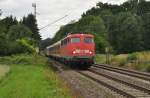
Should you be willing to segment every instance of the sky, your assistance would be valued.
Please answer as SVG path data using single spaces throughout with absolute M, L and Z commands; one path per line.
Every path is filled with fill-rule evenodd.
M 51 38 L 54 36 L 61 26 L 66 24 L 73 20 L 77 21 L 80 17 L 81 19 L 81 15 L 89 9 L 97 5 L 95 4 L 99 2 L 100 2 L 116 4 L 120 4 L 127 0 L 0 0 L 0 9 L 2 9 L 3 13 L 1 17 L 2 18 L 3 18 L 10 15 L 17 17 L 17 19 L 21 19 L 23 16 L 27 16 L 30 13 L 34 13 L 33 6 L 32 8 L 32 3 L 36 3 L 37 5 L 37 13 L 38 11 L 37 17 L 38 27 L 40 28 L 61 18 L 67 15 L 67 16 L 56 23 L 52 25 L 41 30 L 40 31 L 40 32 L 42 39 Z

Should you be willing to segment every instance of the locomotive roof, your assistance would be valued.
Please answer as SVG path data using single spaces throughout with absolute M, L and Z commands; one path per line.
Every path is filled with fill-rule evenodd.
M 82 36 L 89 37 L 95 37 L 91 34 L 70 34 L 66 37 L 78 37 Z
M 69 37 L 79 37 L 83 36 L 88 37 L 95 37 L 91 34 L 68 34 L 70 35 L 66 35 L 68 36 L 64 38 L 51 45 L 45 48 L 48 48 L 46 49 L 53 47 L 57 45 L 60 45 L 62 40 L 63 40 Z

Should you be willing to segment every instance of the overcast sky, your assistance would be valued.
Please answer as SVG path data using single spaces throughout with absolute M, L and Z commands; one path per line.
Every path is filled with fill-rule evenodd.
M 97 2 L 102 1 L 100 2 L 105 2 L 119 4 L 127 0 L 0 0 L 0 9 L 2 9 L 3 13 L 1 17 L 3 17 L 7 16 L 12 15 L 17 17 L 17 19 L 21 19 L 22 17 L 27 15 L 27 14 L 32 12 L 33 13 L 32 3 L 35 2 L 36 2 L 37 6 L 37 10 L 39 14 L 40 15 L 37 15 L 38 24 L 39 28 L 44 26 L 66 15 L 68 15 L 69 16 L 56 23 L 40 31 L 40 33 L 43 39 L 48 38 L 52 38 L 59 29 L 61 25 L 64 25 L 68 23 L 72 20 L 77 20 L 81 17 L 82 13 L 91 8 L 95 6 Z

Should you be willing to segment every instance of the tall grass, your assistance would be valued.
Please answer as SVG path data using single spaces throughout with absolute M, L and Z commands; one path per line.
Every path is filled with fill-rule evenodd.
M 97 54 L 95 58 L 95 62 L 97 63 L 101 63 L 102 64 L 106 63 L 106 56 L 103 54 Z
M 127 62 L 126 59 L 128 55 L 126 54 L 122 54 L 118 55 L 113 55 L 111 59 L 111 64 L 120 66 L 124 66 Z

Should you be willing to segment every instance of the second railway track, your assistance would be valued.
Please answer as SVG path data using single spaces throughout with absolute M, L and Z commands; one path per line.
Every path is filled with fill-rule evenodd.
M 95 64 L 97 65 L 94 65 L 86 71 L 80 71 L 79 73 L 105 86 L 122 95 L 127 97 L 128 98 L 150 98 L 150 88 L 149 73 L 140 72 L 136 71 L 129 70 L 121 68 L 114 67 L 106 65 L 102 65 Z
M 100 64 L 96 64 L 92 66 L 95 67 L 100 68 L 112 71 L 123 74 L 127 75 L 141 79 L 145 80 L 150 82 L 150 73 L 141 72 L 133 70 L 126 69 L 117 67 L 113 67 L 110 65 Z
M 91 69 L 90 69 L 86 71 L 79 71 L 79 73 L 83 75 L 88 78 L 89 78 L 98 83 L 101 85 L 103 85 L 116 92 L 119 94 L 124 96 L 128 98 L 150 98 L 149 90 L 148 92 L 147 90 L 149 89 L 145 89 L 136 85 L 131 84 L 120 79 L 117 79 L 113 77 L 111 77 L 107 75 L 101 73 Z

